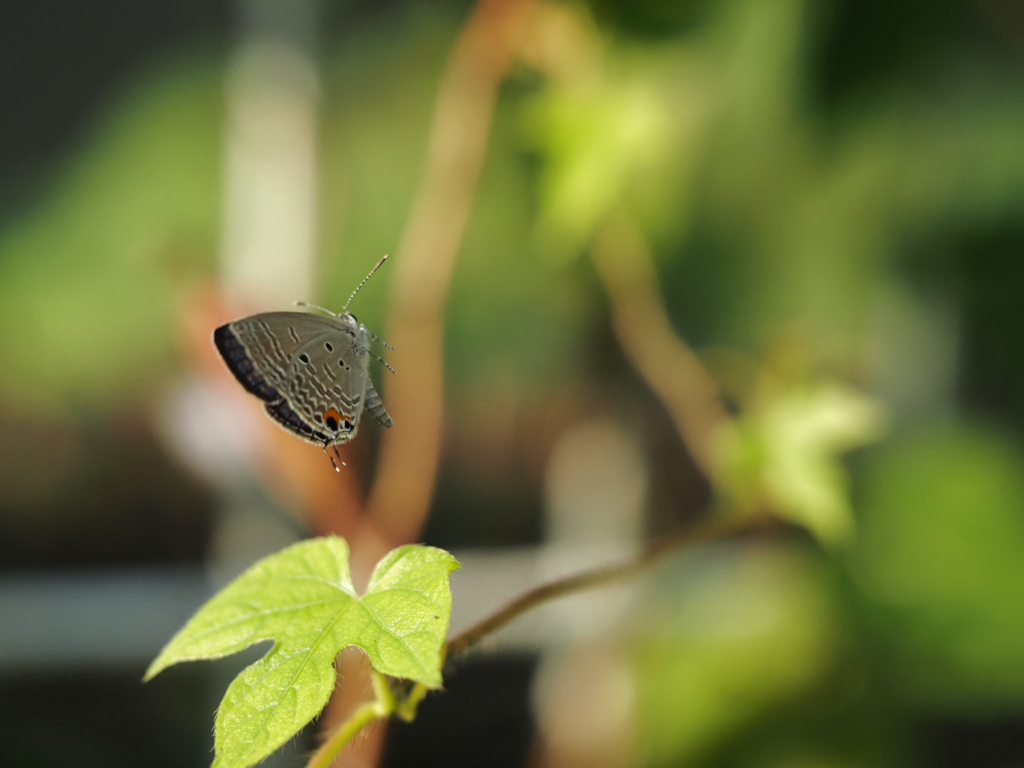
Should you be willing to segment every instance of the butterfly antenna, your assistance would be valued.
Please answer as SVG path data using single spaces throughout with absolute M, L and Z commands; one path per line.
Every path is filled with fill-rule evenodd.
M 384 263 L 387 259 L 389 255 L 385 254 L 382 258 L 356 288 L 352 293 L 344 306 L 341 315 L 346 313 L 351 302 L 358 292 L 369 279 Z
M 332 317 L 338 317 L 335 313 L 323 307 L 305 302 L 301 301 L 296 301 L 293 305 L 298 306 L 305 307 L 319 310 L 323 312 Z

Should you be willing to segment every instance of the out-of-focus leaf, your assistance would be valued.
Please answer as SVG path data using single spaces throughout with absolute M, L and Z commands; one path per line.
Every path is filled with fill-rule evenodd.
M 853 388 L 834 383 L 815 386 L 802 386 L 767 397 L 739 421 L 734 432 L 723 436 L 721 448 L 725 468 L 723 491 L 733 506 L 746 511 L 765 504 L 774 512 L 806 527 L 825 544 L 833 546 L 847 542 L 853 534 L 854 524 L 846 474 L 839 460 L 842 453 L 877 440 L 883 432 L 885 421 L 882 406 Z
M 930 709 L 962 711 L 1010 705 L 1018 708 L 1024 700 L 1024 613 L 1021 609 L 1024 579 L 1024 454 L 1019 446 L 974 426 L 948 425 L 926 429 L 874 455 L 866 471 L 860 534 L 850 559 L 852 574 L 869 601 L 871 624 L 892 662 L 891 676 L 909 699 Z
M 648 82 L 636 81 L 582 92 L 552 87 L 544 91 L 533 105 L 527 119 L 528 133 L 532 141 L 541 149 L 546 165 L 541 179 L 539 229 L 541 236 L 562 246 L 556 253 L 575 255 L 584 244 L 602 217 L 621 200 L 637 170 L 657 164 L 667 151 L 670 125 L 669 113 L 660 96 Z
M 275 640 L 273 648 L 259 661 L 246 668 L 229 687 L 216 715 L 214 767 L 239 768 L 257 763 L 284 743 L 324 707 L 336 682 L 332 660 L 341 649 L 355 644 L 366 652 L 374 668 L 384 674 L 413 680 L 432 688 L 441 687 L 442 652 L 452 606 L 448 575 L 459 564 L 447 551 L 411 544 L 392 551 L 376 565 L 364 595 L 357 596 L 350 578 L 348 546 L 343 538 L 329 537 L 302 542 L 258 562 L 208 602 L 168 644 L 147 670 L 146 680 L 180 661 L 215 658 L 235 653 L 260 641 Z
M 751 549 L 719 547 L 687 557 L 672 570 L 659 569 L 659 584 L 665 592 L 652 615 L 640 623 L 637 647 L 639 744 L 649 766 L 688 764 L 773 707 L 808 689 L 828 668 L 834 652 L 836 610 L 822 567 L 796 549 L 774 547 Z

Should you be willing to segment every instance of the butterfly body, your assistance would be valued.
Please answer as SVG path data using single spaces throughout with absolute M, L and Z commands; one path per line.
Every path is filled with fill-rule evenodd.
M 322 316 L 303 312 L 273 312 L 257 314 L 225 324 L 213 332 L 214 343 L 228 367 L 245 389 L 265 401 L 264 409 L 268 416 L 285 429 L 310 443 L 324 447 L 346 443 L 356 436 L 362 414 L 366 410 L 386 428 L 393 425 L 368 374 L 369 346 L 373 335 L 346 311 L 339 315 Z

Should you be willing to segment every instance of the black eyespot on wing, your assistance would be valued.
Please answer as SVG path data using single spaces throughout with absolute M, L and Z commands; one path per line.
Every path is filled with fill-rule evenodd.
M 213 339 L 216 347 L 231 372 L 247 391 L 266 401 L 273 401 L 280 398 L 280 394 L 274 387 L 267 383 L 263 376 L 257 371 L 245 348 L 231 329 L 229 323 L 214 330 Z
M 333 352 L 333 347 L 329 342 L 325 342 L 324 346 L 328 352 Z
M 345 361 L 342 359 L 340 359 L 339 362 L 339 366 L 343 368 L 345 367 Z
M 326 419 L 326 425 L 333 431 L 337 431 L 338 423 L 336 419 L 332 416 L 328 416 Z
M 307 354 L 303 353 L 299 355 L 299 357 L 300 361 L 307 364 L 311 361 L 310 360 Z

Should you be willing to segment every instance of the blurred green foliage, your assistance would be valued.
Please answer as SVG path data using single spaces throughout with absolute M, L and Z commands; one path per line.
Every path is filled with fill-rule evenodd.
M 622 360 L 608 354 L 607 300 L 584 255 L 596 228 L 611 210 L 628 211 L 652 246 L 667 309 L 677 330 L 700 350 L 713 345 L 750 362 L 740 387 L 731 502 L 749 508 L 762 499 L 837 548 L 813 555 L 810 542 L 712 552 L 664 572 L 662 601 L 650 609 L 638 647 L 641 725 L 651 765 L 912 765 L 903 751 L 919 723 L 933 717 L 1019 717 L 1024 710 L 1024 559 L 1024 462 L 1020 414 L 1020 260 L 1024 188 L 1024 112 L 1019 39 L 998 3 L 914 5 L 735 0 L 722 3 L 594 0 L 593 6 L 557 5 L 589 41 L 573 70 L 520 65 L 501 91 L 485 167 L 454 276 L 446 321 L 450 403 L 490 413 L 496 380 L 530 391 L 538 401 L 608 389 L 621 398 Z M 116 93 L 37 200 L 0 224 L 0 406 L 32 425 L 114 412 L 180 373 L 173 338 L 176 293 L 194 277 L 215 278 L 220 222 L 223 63 L 188 53 L 144 71 Z M 465 8 L 411 3 L 351 26 L 325 45 L 321 63 L 319 265 L 315 296 L 295 297 L 338 308 L 375 258 L 396 249 L 419 180 L 438 82 Z M 765 350 L 792 332 L 808 346 L 806 372 L 757 396 Z M 372 329 L 384 327 L 387 280 L 368 282 L 354 309 Z M 877 439 L 886 409 L 891 433 L 852 467 L 853 503 L 838 454 Z M 866 751 L 814 746 L 819 715 Z M 978 44 L 981 26 L 962 19 L 993 16 L 1000 47 Z M 977 423 L 977 411 L 1018 419 L 1000 433 Z M 927 389 L 950 370 L 950 387 Z M 902 57 L 910 60 L 888 77 L 885 68 Z M 917 44 L 899 43 L 919 25 Z M 961 23 L 968 32 L 943 48 Z M 779 732 L 795 742 L 778 750 Z M 726 754 L 729 741 L 749 751 Z
M 903 699 L 922 709 L 953 713 L 1019 711 L 1024 701 L 1024 613 L 1021 609 L 1024 578 L 1024 454 L 1018 444 L 989 429 L 958 423 L 942 423 L 915 430 L 873 454 L 863 476 L 861 533 L 851 556 L 851 570 L 867 601 L 870 626 L 883 650 L 892 680 Z
M 645 763 L 658 766 L 692 764 L 723 744 L 765 713 L 809 691 L 835 661 L 837 641 L 837 610 L 825 568 L 798 548 L 753 547 L 744 549 L 724 547 L 686 558 L 675 567 L 658 571 L 660 599 L 652 605 L 637 631 L 636 656 L 640 682 L 638 716 L 639 742 Z
M 876 441 L 882 434 L 884 417 L 878 404 L 851 388 L 831 383 L 822 385 L 806 385 L 779 392 L 760 391 L 759 400 L 739 422 L 734 432 L 726 435 L 722 447 L 727 469 L 723 489 L 729 506 L 738 510 L 767 509 L 809 529 L 827 546 L 846 544 L 854 534 L 853 511 L 849 502 L 845 471 L 838 461 L 839 454 Z M 778 383 L 762 385 L 761 390 L 777 389 Z
M 30 411 L 43 422 L 67 417 L 69 411 L 98 402 L 111 404 L 156 380 L 156 374 L 166 370 L 171 341 L 173 288 L 184 271 L 212 268 L 218 229 L 221 107 L 218 66 L 189 61 L 168 66 L 132 86 L 97 126 L 44 199 L 0 231 L 0 357 L 4 359 L 0 396 L 12 409 Z

